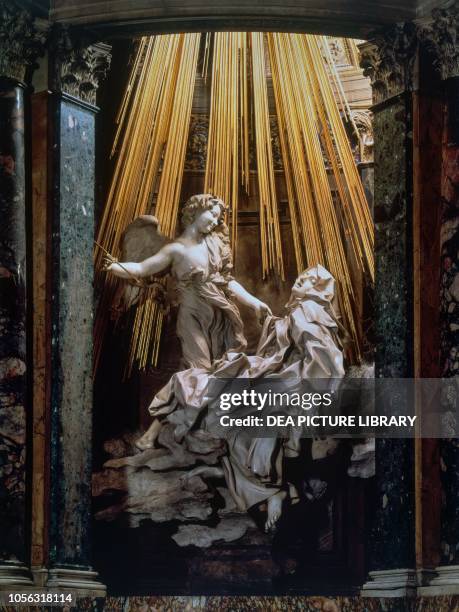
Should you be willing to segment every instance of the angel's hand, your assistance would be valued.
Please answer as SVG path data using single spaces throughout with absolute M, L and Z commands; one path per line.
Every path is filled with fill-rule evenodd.
M 256 299 L 256 301 L 254 305 L 254 309 L 256 313 L 258 321 L 262 324 L 267 316 L 272 315 L 272 312 L 269 306 L 265 303 L 260 300 Z
M 108 272 L 108 271 L 112 271 L 112 265 L 118 262 L 117 258 L 116 258 L 108 254 L 104 256 L 102 263 L 102 270 Z

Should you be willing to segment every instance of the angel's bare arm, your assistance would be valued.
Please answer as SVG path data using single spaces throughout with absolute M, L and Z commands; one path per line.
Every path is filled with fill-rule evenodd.
M 181 246 L 176 243 L 172 243 L 166 245 L 158 251 L 155 255 L 140 262 L 122 262 L 121 265 L 118 263 L 111 263 L 106 269 L 117 276 L 125 279 L 129 279 L 133 277 L 139 278 L 151 276 L 164 270 L 172 264 L 174 255 Z
M 256 311 L 260 319 L 269 314 L 272 314 L 271 310 L 268 305 L 263 302 L 251 294 L 239 283 L 235 280 L 231 280 L 228 284 L 228 288 L 235 297 L 239 302 L 252 308 Z

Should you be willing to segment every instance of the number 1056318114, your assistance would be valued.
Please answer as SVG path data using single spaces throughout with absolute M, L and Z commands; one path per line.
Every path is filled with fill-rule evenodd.
M 0 603 L 7 604 L 23 605 L 36 604 L 42 604 L 60 606 L 73 604 L 75 599 L 73 593 L 55 592 L 4 592 L 0 597 L 3 601 Z

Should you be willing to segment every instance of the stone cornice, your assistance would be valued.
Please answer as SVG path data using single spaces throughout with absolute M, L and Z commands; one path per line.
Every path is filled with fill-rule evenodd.
M 47 27 L 37 23 L 31 14 L 19 7 L 11 0 L 0 0 L 0 77 L 4 77 L 18 81 L 28 83 L 38 58 L 44 54 L 47 34 Z
M 95 106 L 97 90 L 101 81 L 105 78 L 110 67 L 111 59 L 111 46 L 100 42 L 95 43 L 83 38 L 63 27 L 58 27 L 54 30 L 50 48 L 54 59 L 53 82 L 53 89 L 59 92 L 66 93 L 87 103 Z
M 361 54 L 360 64 L 364 71 L 364 75 L 371 79 L 374 103 L 378 104 L 405 91 L 413 90 L 414 70 L 417 46 L 421 45 L 429 52 L 433 65 L 437 71 L 440 78 L 444 80 L 459 76 L 459 37 L 458 33 L 459 19 L 459 2 L 456 1 L 446 8 L 438 8 L 433 10 L 430 20 L 419 23 L 402 23 L 378 33 L 369 41 L 359 45 Z
M 418 39 L 415 25 L 411 23 L 399 24 L 376 34 L 370 41 L 359 45 L 361 54 L 360 63 L 365 75 L 370 78 L 373 90 L 373 103 L 378 104 L 405 91 L 413 90 L 414 66 Z
M 419 27 L 419 39 L 429 52 L 434 66 L 442 80 L 459 76 L 459 37 L 458 33 L 459 19 L 459 5 L 456 1 L 453 5 L 448 8 L 436 9 L 432 10 L 432 19 L 428 25 Z

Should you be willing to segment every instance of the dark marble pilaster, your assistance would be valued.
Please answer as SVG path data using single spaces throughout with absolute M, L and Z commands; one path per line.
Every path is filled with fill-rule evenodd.
M 412 171 L 413 153 L 412 130 L 412 95 L 413 69 L 417 48 L 414 28 L 409 24 L 396 26 L 362 47 L 362 65 L 366 75 L 371 77 L 374 101 L 373 112 L 374 142 L 374 201 L 376 278 L 375 295 L 376 377 L 409 377 L 413 375 L 413 332 L 412 309 L 413 302 L 412 215 Z M 376 445 L 376 497 L 371 530 L 368 545 L 370 580 L 362 587 L 365 595 L 397 596 L 413 593 L 416 587 L 415 573 L 414 524 L 414 448 L 412 440 L 392 439 L 378 439 Z
M 0 446 L 0 520 L 2 527 L 0 534 L 0 559 L 27 563 L 26 522 L 26 398 L 26 313 L 25 276 L 26 258 L 24 132 L 24 92 L 22 86 L 0 80 L 0 213 L 2 221 L 0 225 Z
M 71 587 L 83 592 L 104 593 L 104 587 L 97 580 L 97 574 L 91 570 L 91 520 L 92 390 L 93 264 L 95 166 L 95 98 L 98 79 L 103 68 L 108 69 L 107 47 L 103 46 L 83 46 L 60 34 L 54 49 L 53 144 L 52 228 L 51 385 L 51 496 L 50 519 L 50 568 L 49 587 Z
M 451 377 L 459 375 L 459 147 L 452 143 L 444 147 L 443 157 L 441 248 L 440 329 L 442 376 Z M 441 564 L 459 564 L 459 441 L 455 439 L 446 439 L 441 441 L 440 450 L 442 461 L 442 484 L 443 494 L 441 540 Z
M 0 526 L 0 589 L 31 585 L 31 576 L 29 571 L 28 500 L 30 493 L 26 486 L 26 454 L 27 412 L 31 407 L 27 405 L 26 296 L 26 207 L 25 120 L 25 83 L 33 69 L 35 59 L 43 50 L 43 37 L 36 32 L 31 16 L 11 2 L 0 3 L 0 258 Z
M 459 100 L 459 7 L 457 3 L 448 8 L 433 10 L 431 23 L 421 30 L 421 40 L 443 85 L 445 115 L 442 154 L 440 242 L 440 375 L 446 378 L 459 376 Z M 445 439 L 440 441 L 442 501 L 441 516 L 441 558 L 437 573 L 429 588 L 432 595 L 441 592 L 459 593 L 459 444 L 457 439 Z
M 420 29 L 420 37 L 424 46 L 428 51 L 434 68 L 444 84 L 445 98 L 448 109 L 447 117 L 448 127 L 447 142 L 459 146 L 459 37 L 458 33 L 459 13 L 459 5 L 455 2 L 449 7 L 434 9 L 432 13 L 432 19 L 430 24 Z
M 421 47 L 419 61 L 419 87 L 414 100 L 414 138 L 415 144 L 414 185 L 415 193 L 414 197 L 415 273 L 415 376 L 425 378 L 436 378 L 441 375 L 439 365 L 439 292 L 440 272 L 439 267 L 441 167 L 443 123 L 443 102 L 440 84 L 432 70 L 431 62 Z M 420 588 L 430 581 L 439 559 L 441 490 L 439 440 L 424 438 L 416 441 L 416 459 L 415 474 L 417 523 L 416 558 Z

